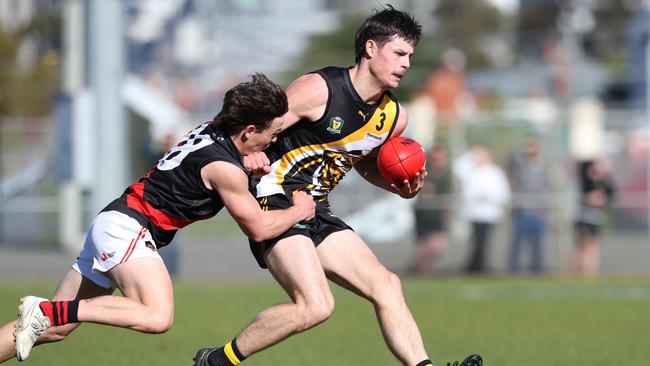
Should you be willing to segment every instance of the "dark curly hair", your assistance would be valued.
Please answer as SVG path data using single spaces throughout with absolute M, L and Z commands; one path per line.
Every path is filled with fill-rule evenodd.
M 253 125 L 260 131 L 268 128 L 272 120 L 287 113 L 288 109 L 288 101 L 285 93 L 280 86 L 271 81 L 263 73 L 254 73 L 250 82 L 243 82 L 239 84 L 227 91 L 224 97 L 222 110 L 213 118 L 213 123 L 218 125 L 227 135 L 234 135 L 240 132 L 248 125 Z
M 415 47 L 418 43 L 421 37 L 421 26 L 412 16 L 405 12 L 394 9 L 393 6 L 387 4 L 382 11 L 375 9 L 374 14 L 367 18 L 357 31 L 355 38 L 355 63 L 358 63 L 365 54 L 365 45 L 368 40 L 374 40 L 381 48 L 386 43 L 394 36 L 401 38 L 409 42 Z

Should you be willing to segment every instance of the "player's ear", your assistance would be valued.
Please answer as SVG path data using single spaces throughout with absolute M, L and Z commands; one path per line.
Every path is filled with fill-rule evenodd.
M 249 139 L 253 133 L 257 132 L 257 128 L 253 125 L 247 125 L 242 132 L 242 134 L 244 138 Z
M 378 49 L 378 47 L 377 43 L 373 40 L 370 39 L 366 41 L 365 45 L 365 49 L 367 57 L 371 58 L 374 56 Z

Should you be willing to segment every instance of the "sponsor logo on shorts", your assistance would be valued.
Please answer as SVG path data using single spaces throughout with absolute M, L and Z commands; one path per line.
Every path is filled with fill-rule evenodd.
M 157 251 L 157 250 L 156 246 L 152 243 L 154 242 L 149 241 L 145 241 L 145 246 L 149 249 L 153 251 Z
M 114 251 L 109 253 L 103 252 L 102 253 L 100 257 L 101 257 L 102 261 L 106 261 L 114 256 L 116 252 Z

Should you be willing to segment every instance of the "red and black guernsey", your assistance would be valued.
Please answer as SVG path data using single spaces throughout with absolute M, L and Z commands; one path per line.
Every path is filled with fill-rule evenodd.
M 217 214 L 224 207 L 223 202 L 218 192 L 205 187 L 201 177 L 201 168 L 214 161 L 223 161 L 231 163 L 246 171 L 243 164 L 243 157 L 230 137 L 226 135 L 219 129 L 218 125 L 208 121 L 189 132 L 159 160 L 158 164 L 135 183 L 128 187 L 120 197 L 109 204 L 103 211 L 116 211 L 124 213 L 138 221 L 141 225 L 149 230 L 158 247 L 164 246 L 170 243 L 177 230 L 199 220 L 207 219 Z

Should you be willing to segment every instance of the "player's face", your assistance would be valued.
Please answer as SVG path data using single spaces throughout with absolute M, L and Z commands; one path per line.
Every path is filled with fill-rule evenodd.
M 252 152 L 258 152 L 266 149 L 269 145 L 277 140 L 277 135 L 281 132 L 283 123 L 283 117 L 278 117 L 273 120 L 269 126 L 269 127 L 263 130 L 259 130 L 251 134 L 249 141 L 249 149 Z
M 396 88 L 410 67 L 410 59 L 414 52 L 414 49 L 410 42 L 398 37 L 394 37 L 378 49 L 375 55 L 372 59 L 371 67 L 375 76 L 388 89 Z

